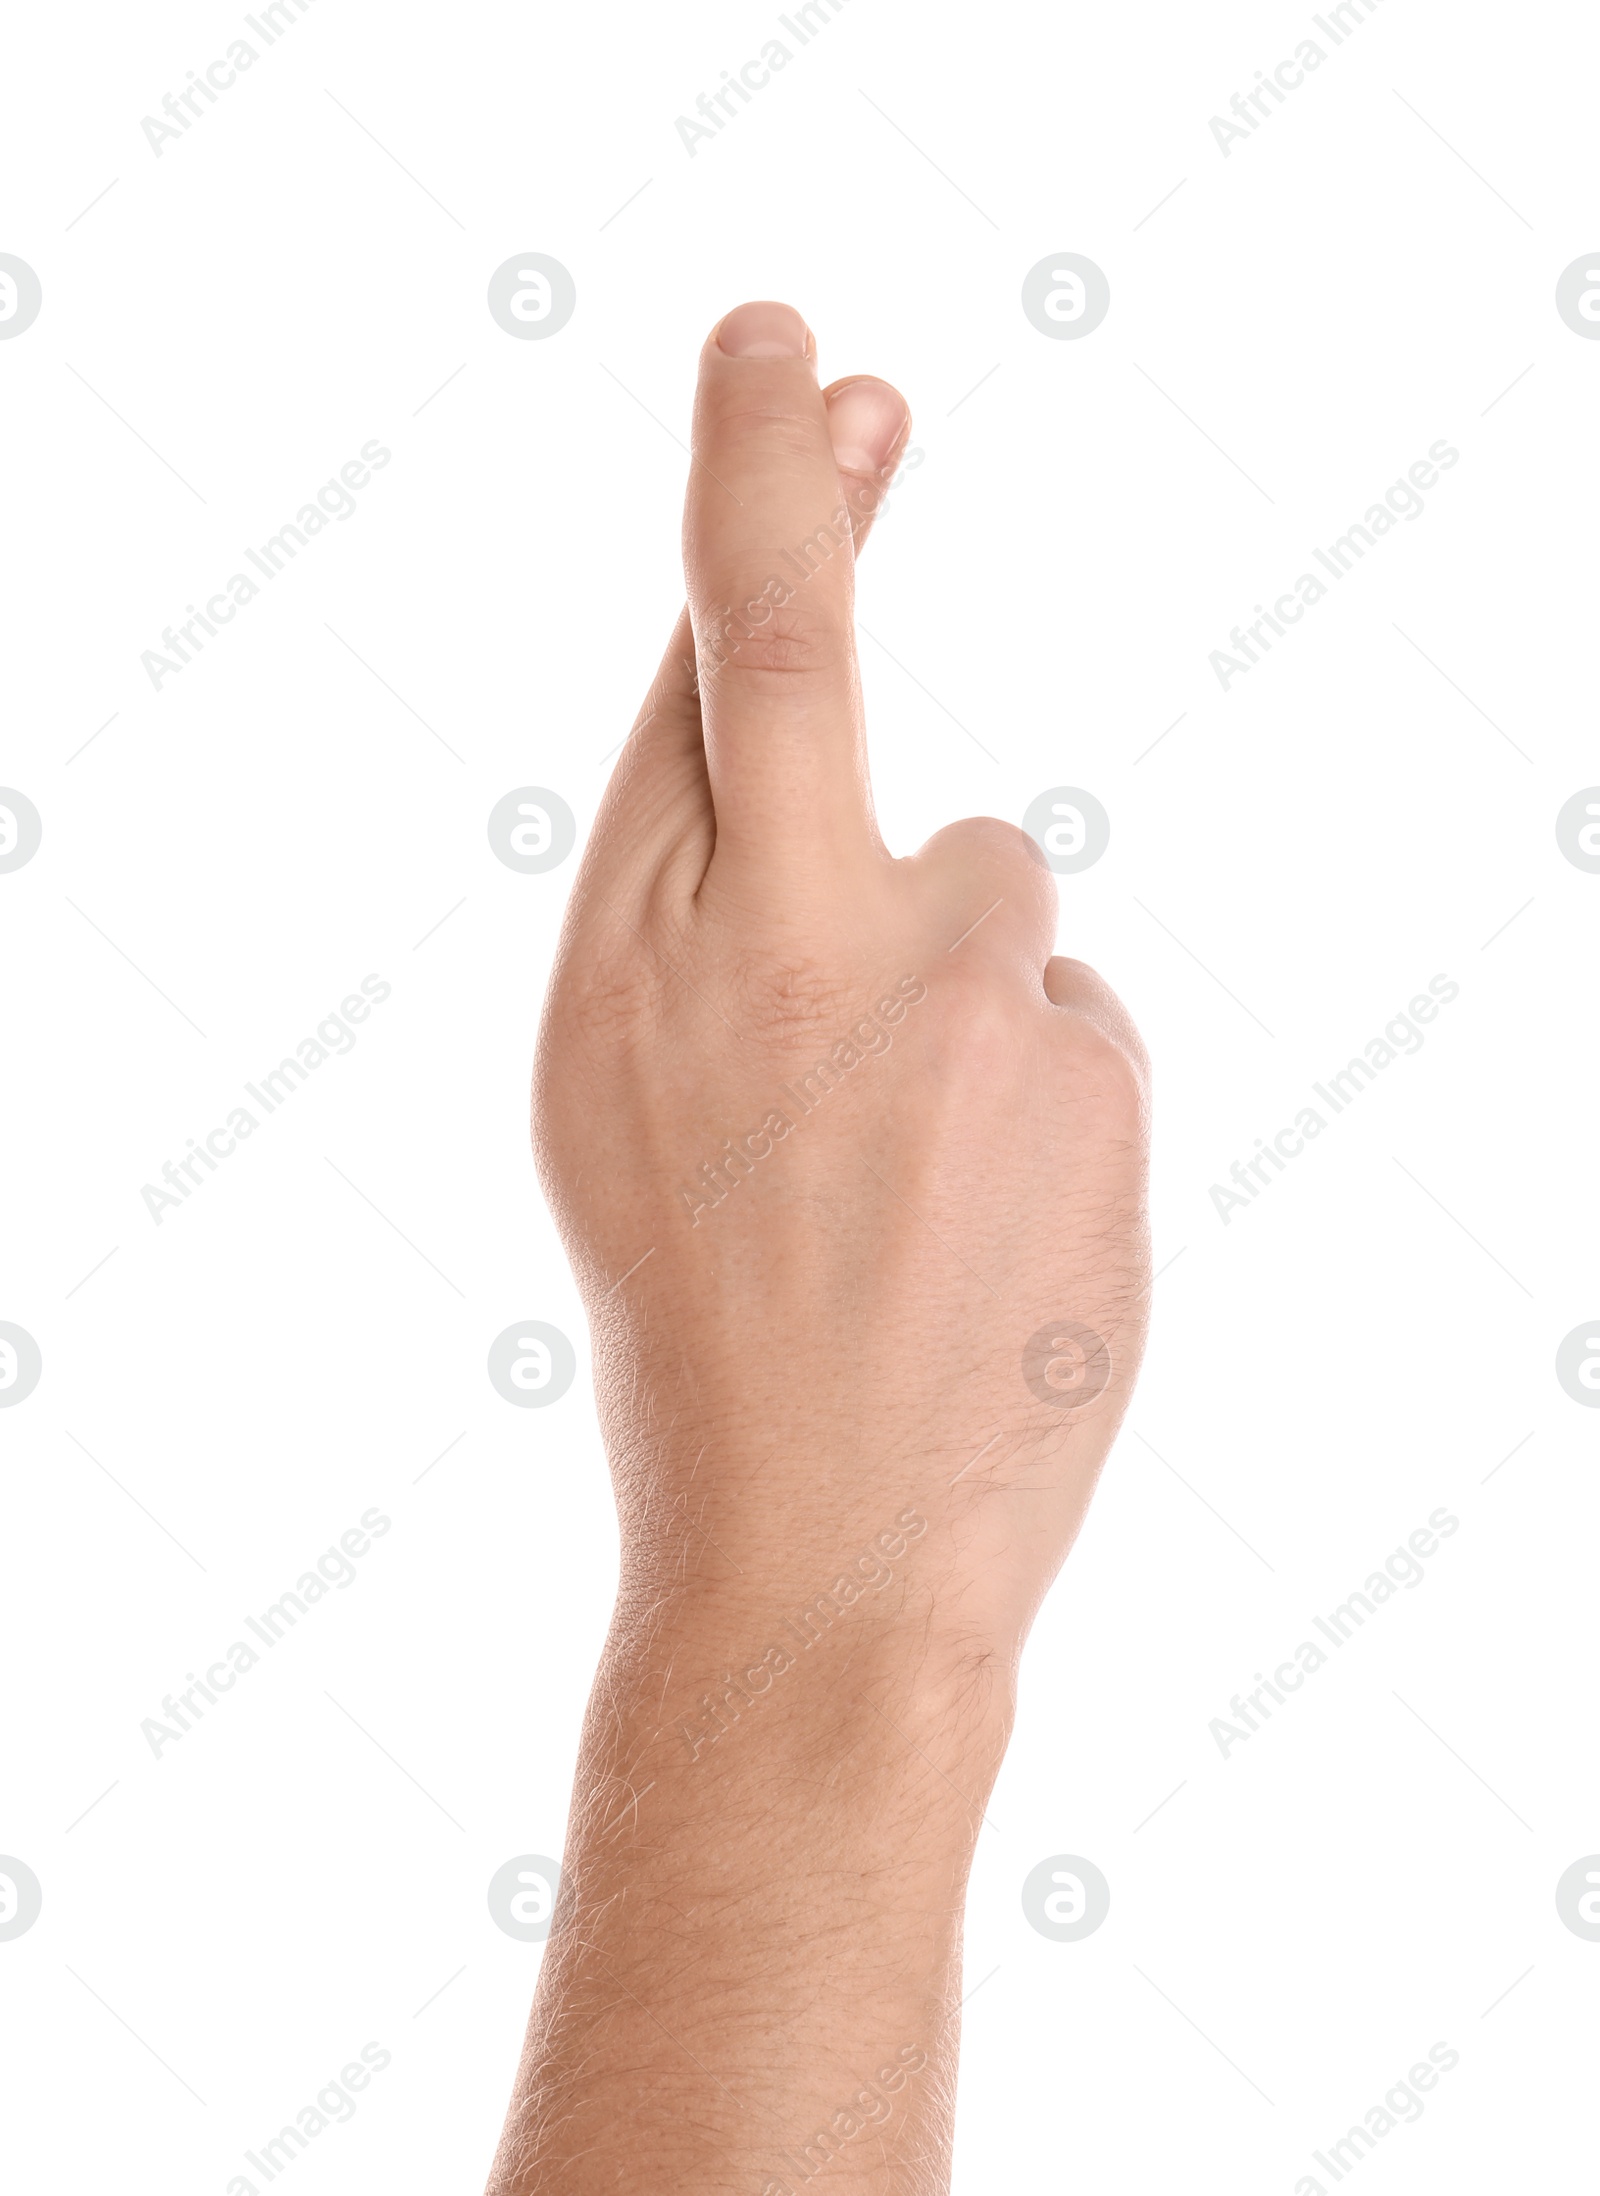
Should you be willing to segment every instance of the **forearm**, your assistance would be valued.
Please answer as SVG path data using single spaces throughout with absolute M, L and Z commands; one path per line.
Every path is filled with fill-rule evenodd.
M 808 1622 L 798 1566 L 763 1592 L 701 1595 L 650 1626 L 635 1617 L 618 1624 L 596 1677 L 574 1796 L 563 1891 L 491 2196 L 648 2186 L 666 2196 L 781 2196 L 827 2165 L 832 2183 L 905 2196 L 945 2189 L 958 2032 L 961 1910 L 974 1843 L 1010 1722 L 1010 1673 L 1003 1663 L 872 1601 Z

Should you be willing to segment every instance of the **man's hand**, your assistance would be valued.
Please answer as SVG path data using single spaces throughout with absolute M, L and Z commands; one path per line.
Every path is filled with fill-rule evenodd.
M 964 1877 L 1009 1727 L 1016 1663 L 1032 1617 L 1074 1538 L 1136 1373 L 1146 1315 L 1147 1062 L 1125 1010 L 1084 964 L 1054 957 L 1054 879 L 1022 831 L 990 818 L 950 825 L 910 859 L 889 856 L 873 822 L 853 626 L 854 561 L 910 427 L 902 399 L 871 379 L 818 389 L 811 336 L 789 307 L 754 303 L 729 314 L 703 350 L 684 534 L 689 603 L 608 791 L 576 884 L 538 1046 L 533 1127 L 541 1177 L 586 1297 L 622 1536 L 619 1603 L 586 1728 L 558 1909 L 492 2196 L 650 2188 L 664 2196 L 783 2196 L 825 2169 L 840 2184 L 920 2195 L 947 2186 Z

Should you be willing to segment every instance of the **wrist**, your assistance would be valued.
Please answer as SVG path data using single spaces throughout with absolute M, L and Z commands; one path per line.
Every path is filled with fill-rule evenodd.
M 1013 1723 L 1019 1639 L 990 1625 L 965 1622 L 961 1599 L 948 1578 L 927 1576 L 927 1522 L 909 1505 L 899 1512 L 896 1531 L 883 1533 L 843 1564 L 792 1553 L 757 1570 L 748 1563 L 736 1573 L 702 1572 L 675 1580 L 669 1591 L 626 1565 L 601 1681 L 611 1701 L 634 1699 L 642 1719 L 635 1743 L 650 1750 L 652 1770 L 756 1747 L 765 1752 L 857 1759 L 865 1765 L 932 1741 L 935 1759 L 988 1784 L 997 1771 Z
M 631 1697 L 644 1716 L 635 1737 L 653 1774 L 697 1776 L 714 1767 L 718 1784 L 776 1777 L 824 1778 L 836 1798 L 841 1833 L 856 1797 L 926 1780 L 930 1770 L 949 1780 L 935 1814 L 950 1813 L 974 1834 L 1009 1739 L 1014 1713 L 1014 1666 L 983 1645 L 947 1638 L 894 1613 L 846 1611 L 817 1627 L 785 1617 L 752 1629 L 743 1604 L 735 1627 L 703 1610 L 652 1631 L 648 1643 L 623 1637 L 609 1647 L 602 1681 L 612 1706 Z M 945 1811 L 943 1797 L 959 1791 L 971 1804 Z

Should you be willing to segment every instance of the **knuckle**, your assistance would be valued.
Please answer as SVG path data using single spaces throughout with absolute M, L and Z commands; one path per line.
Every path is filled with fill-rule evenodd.
M 943 828 L 928 842 L 927 853 L 999 870 L 1036 875 L 1053 887 L 1053 879 L 1034 839 L 1018 825 L 1000 818 L 985 815 L 964 818 Z
M 774 605 L 768 618 L 742 626 L 730 622 L 724 638 L 702 649 L 700 671 L 703 687 L 731 679 L 754 679 L 782 688 L 795 681 L 828 682 L 837 677 L 844 663 L 846 651 L 838 633 L 812 610 Z
M 792 952 L 749 956 L 740 962 L 736 987 L 741 1007 L 763 1036 L 782 1049 L 802 1049 L 824 1038 L 831 1041 L 839 1036 L 847 1020 L 864 1012 L 864 982 L 836 964 L 815 955 Z
M 1005 819 L 985 815 L 967 818 L 952 828 L 965 838 L 973 852 L 999 865 L 1024 866 L 1048 878 L 1049 874 L 1038 846 L 1031 836 L 1018 825 Z
M 992 816 L 967 818 L 938 832 L 921 852 L 946 896 L 958 879 L 963 890 L 999 895 L 1036 930 L 1053 933 L 1060 900 L 1055 880 L 1033 839 L 1016 825 Z
M 614 1055 L 619 1049 L 651 1042 L 659 1028 L 663 1001 L 662 967 L 680 958 L 672 927 L 652 905 L 641 909 L 635 922 L 625 919 L 598 893 L 592 899 L 574 900 L 573 913 L 547 998 L 542 1045 L 548 1049 L 583 1053 L 602 1047 Z

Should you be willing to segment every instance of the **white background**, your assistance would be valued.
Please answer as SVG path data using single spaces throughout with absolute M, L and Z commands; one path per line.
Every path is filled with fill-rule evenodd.
M 677 528 L 694 360 L 707 327 L 743 297 L 790 298 L 817 329 L 824 377 L 871 370 L 906 389 L 920 451 L 867 554 L 859 595 L 878 800 L 895 851 L 963 812 L 1018 817 L 1046 787 L 1088 787 L 1113 819 L 1107 856 L 1062 887 L 1061 948 L 1096 962 L 1132 1005 L 1158 1064 L 1156 1329 L 1143 1379 L 1084 1536 L 1039 1625 L 971 1896 L 957 2186 L 1283 2192 L 1439 2040 L 1461 2064 L 1359 2169 L 1372 2192 L 1578 2186 L 1591 2118 L 1599 1950 L 1561 1925 L 1555 1880 L 1600 1843 L 1594 1716 L 1597 1419 L 1556 1384 L 1557 1343 L 1600 1309 L 1593 1146 L 1597 878 L 1561 858 L 1554 814 L 1600 774 L 1594 695 L 1596 346 L 1557 318 L 1556 276 L 1600 240 L 1591 97 L 1600 39 L 1576 12 L 1388 0 L 1335 51 L 1301 7 L 914 10 L 855 0 L 691 159 L 673 121 L 777 34 L 776 7 L 431 10 L 320 0 L 158 159 L 139 123 L 242 32 L 240 8 L 28 10 L 6 34 L 0 245 L 39 271 L 44 312 L 0 357 L 5 428 L 6 782 L 41 810 L 42 850 L 0 883 L 9 1066 L 1 1314 L 38 1338 L 44 1378 L 0 1424 L 7 1600 L 1 1841 L 44 1885 L 41 1920 L 0 1950 L 0 2039 L 16 2185 L 212 2195 L 370 2039 L 394 2063 L 288 2171 L 296 2191 L 481 2189 L 539 1956 L 492 1925 L 485 1885 L 510 1855 L 560 1852 L 574 1738 L 609 1603 L 615 1532 L 586 1375 L 548 1412 L 512 1410 L 484 1376 L 489 1340 L 518 1319 L 584 1327 L 526 1152 L 526 1068 L 571 865 L 525 878 L 492 858 L 484 819 L 509 788 L 551 786 L 586 826 L 678 607 Z M 374 437 L 394 454 L 340 523 L 157 693 L 139 655 Z M 1426 504 L 1226 694 L 1206 661 L 1441 437 L 1461 452 Z M 158 1760 L 139 1726 L 374 1504 L 393 1527 L 295 1633 Z M 1460 1530 L 1304 1691 L 1225 1761 L 1207 1726 L 1443 1504 Z M 1224 1227 L 1208 1192 L 1440 972 L 1460 997 L 1315 1145 Z M 159 1228 L 139 1193 L 372 971 L 393 997 Z M 1083 1944 L 1048 1943 L 1022 1916 L 1021 1879 L 1055 1853 L 1090 1856 L 1112 1884 L 1110 1920 Z M 579 307 L 559 337 L 513 342 L 484 308 L 489 273 L 529 249 L 572 269 Z M 1066 249 L 1106 269 L 1112 311 L 1090 339 L 1046 341 L 1018 306 L 1027 269 Z M 1207 122 L 1311 34 L 1329 59 L 1225 159 Z

